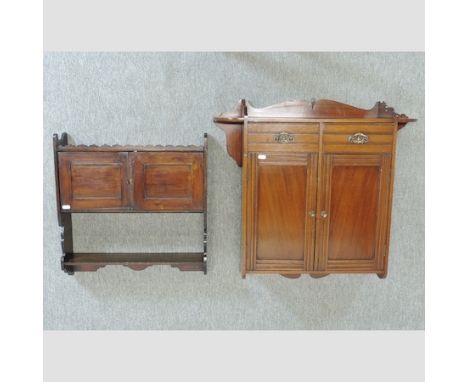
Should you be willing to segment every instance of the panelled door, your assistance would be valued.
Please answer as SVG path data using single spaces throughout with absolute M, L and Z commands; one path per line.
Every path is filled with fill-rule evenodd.
M 155 211 L 174 211 L 203 212 L 203 194 L 204 186 L 203 182 L 204 176 L 203 152 L 139 152 L 130 154 L 133 172 L 134 184 L 133 196 L 136 210 Z
M 246 195 L 248 208 L 244 207 L 246 222 L 244 234 L 244 243 L 246 256 L 244 270 L 249 271 L 268 271 L 294 274 L 309 269 L 312 265 L 311 256 L 314 246 L 315 216 L 317 168 L 317 153 L 292 153 L 288 152 L 262 153 L 249 153 L 247 177 L 247 190 Z
M 384 272 L 384 264 L 388 237 L 390 184 L 391 178 L 391 153 L 373 154 L 343 154 L 325 153 L 322 158 L 317 213 L 317 238 L 315 260 L 315 270 L 322 272 Z
M 60 178 L 60 189 L 61 209 L 67 210 L 107 209 L 128 207 L 127 170 L 127 158 L 128 156 L 126 152 L 96 152 L 92 153 L 76 152 L 60 152 L 58 155 Z
M 133 211 L 204 212 L 204 159 L 203 152 L 171 152 L 59 152 L 58 156 L 61 209 L 73 212 L 92 210 L 110 211 L 123 208 Z

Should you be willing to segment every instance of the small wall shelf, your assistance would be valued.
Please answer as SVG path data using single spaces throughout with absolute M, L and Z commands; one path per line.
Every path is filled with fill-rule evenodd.
M 62 230 L 62 249 L 63 255 L 61 261 L 62 270 L 69 274 L 79 271 L 94 271 L 107 265 L 123 265 L 135 270 L 141 270 L 153 265 L 170 265 L 182 271 L 203 271 L 206 275 L 207 269 L 207 135 L 205 132 L 203 146 L 103 146 L 68 145 L 68 134 L 63 133 L 60 139 L 56 133 L 53 137 L 58 222 Z M 77 212 L 82 213 L 144 213 L 202 213 L 204 229 L 203 238 L 203 252 L 175 253 L 74 253 L 73 245 L 72 214 Z

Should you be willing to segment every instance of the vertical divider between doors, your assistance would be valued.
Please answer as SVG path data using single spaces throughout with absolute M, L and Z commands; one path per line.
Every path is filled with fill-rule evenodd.
M 316 183 L 316 208 L 314 240 L 313 268 L 314 271 L 320 270 L 320 266 L 321 262 L 323 242 L 321 242 L 319 238 L 322 237 L 323 225 L 320 219 L 320 209 L 322 208 L 323 186 L 323 164 L 324 160 L 323 155 L 323 131 L 325 126 L 325 122 L 320 122 L 319 135 L 319 146 L 317 162 Z
M 305 236 L 306 238 L 304 271 L 312 271 L 314 264 L 315 240 L 316 227 L 317 193 L 318 157 L 317 153 L 313 152 L 308 154 L 307 175 L 307 188 L 306 192 L 307 198 L 305 215 L 306 213 Z M 311 217 L 308 213 L 315 210 L 315 217 Z

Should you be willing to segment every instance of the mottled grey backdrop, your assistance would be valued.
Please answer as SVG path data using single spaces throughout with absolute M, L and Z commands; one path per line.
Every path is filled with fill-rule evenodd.
M 424 329 L 424 53 L 46 53 L 44 59 L 44 329 Z M 224 135 L 211 121 L 214 115 L 233 108 L 239 98 L 247 98 L 260 107 L 287 100 L 319 98 L 332 99 L 369 109 L 377 100 L 384 100 L 397 111 L 419 119 L 399 132 L 391 234 L 389 276 L 383 281 L 375 275 L 334 275 L 320 279 L 313 279 L 307 276 L 292 280 L 277 276 L 249 276 L 243 280 L 240 275 L 241 170 L 226 153 Z M 60 270 L 60 233 L 56 217 L 52 146 L 52 133 L 68 132 L 75 143 L 94 144 L 201 144 L 203 132 L 209 133 L 209 191 L 208 195 L 209 249 L 208 274 L 183 272 L 171 267 L 152 267 L 138 273 L 123 267 L 105 267 L 94 273 L 78 273 L 71 277 Z M 201 242 L 201 221 L 199 216 L 164 215 L 75 215 L 75 251 L 104 251 L 199 250 Z

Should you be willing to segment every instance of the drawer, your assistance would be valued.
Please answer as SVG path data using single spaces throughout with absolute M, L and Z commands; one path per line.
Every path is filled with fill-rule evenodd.
M 319 134 L 292 134 L 288 132 L 282 132 L 275 134 L 268 133 L 264 134 L 249 134 L 247 138 L 247 151 L 252 152 L 264 151 L 267 152 L 318 152 L 319 146 Z
M 377 134 L 364 132 L 364 129 L 357 129 L 345 134 L 323 134 L 323 152 L 364 152 L 366 153 L 393 152 L 393 144 L 394 138 L 393 134 Z
M 273 124 L 264 124 L 257 123 L 249 125 L 247 139 L 247 150 L 256 152 L 260 151 L 271 152 L 310 152 L 318 151 L 319 145 L 319 124 L 287 124 L 283 123 Z

